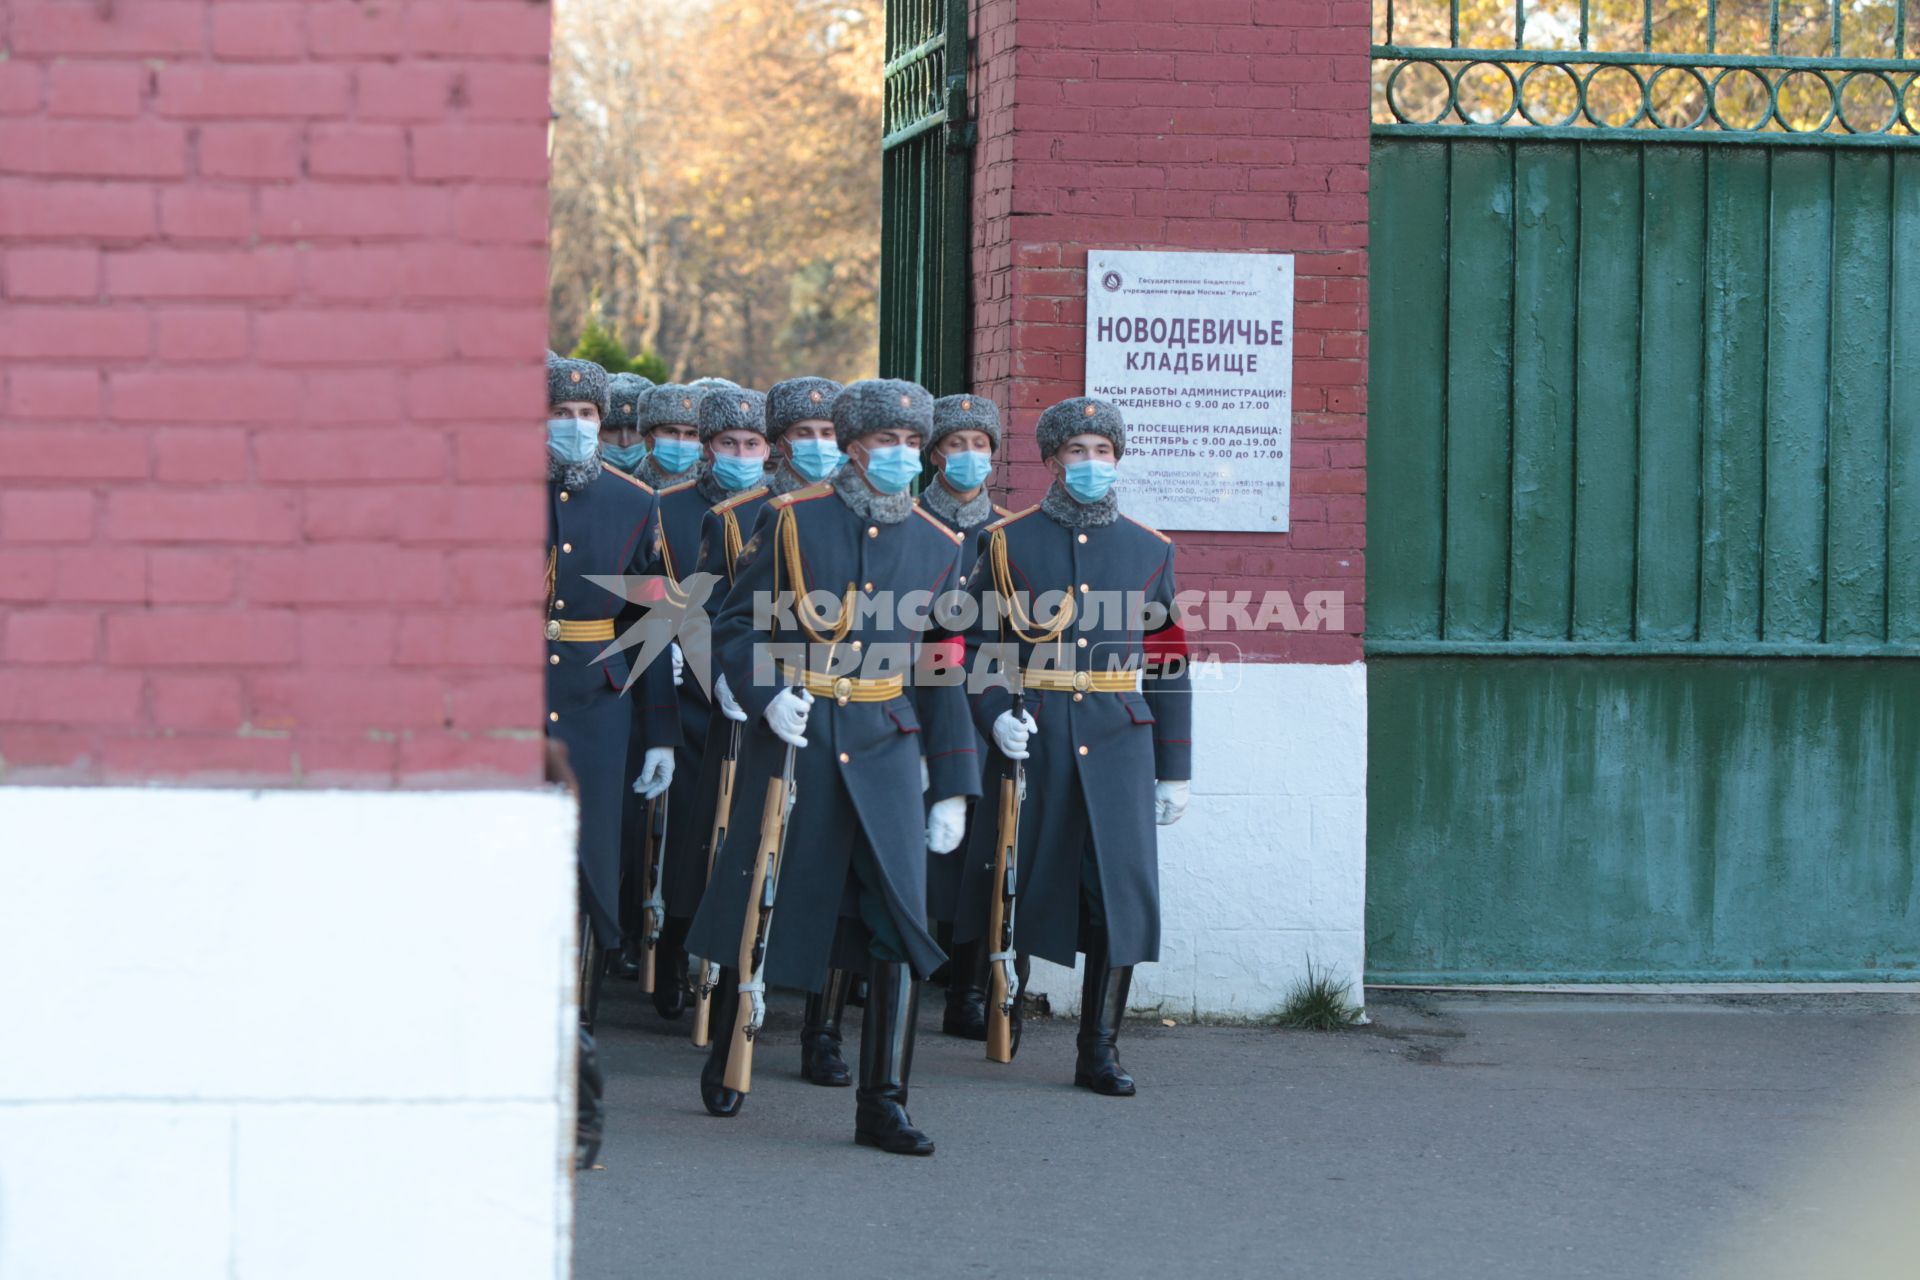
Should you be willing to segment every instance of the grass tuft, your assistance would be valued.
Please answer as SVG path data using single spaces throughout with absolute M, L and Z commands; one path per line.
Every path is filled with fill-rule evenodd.
M 1310 960 L 1305 980 L 1296 984 L 1277 1015 L 1277 1024 L 1283 1028 L 1320 1031 L 1332 1031 L 1354 1026 L 1360 1019 L 1362 1011 L 1349 1000 L 1349 984 L 1335 982 L 1328 974 L 1316 972 Z

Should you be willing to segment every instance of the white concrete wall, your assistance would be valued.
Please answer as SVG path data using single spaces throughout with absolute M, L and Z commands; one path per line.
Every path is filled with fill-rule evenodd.
M 1202 1016 L 1256 1019 L 1276 1011 L 1309 967 L 1347 983 L 1356 1006 L 1363 998 L 1367 717 L 1365 665 L 1249 664 L 1228 665 L 1220 678 L 1195 681 L 1194 774 L 1190 805 L 1180 823 L 1159 830 L 1163 939 L 1161 961 L 1137 969 L 1130 1002 L 1135 1010 L 1184 1019 Z M 1052 964 L 1036 963 L 1030 988 L 1047 995 L 1055 1012 L 1078 1010 L 1078 977 Z
M 572 804 L 553 792 L 392 793 L 0 788 L 0 1274 L 9 1280 L 198 1277 L 565 1277 L 570 1263 L 575 888 Z

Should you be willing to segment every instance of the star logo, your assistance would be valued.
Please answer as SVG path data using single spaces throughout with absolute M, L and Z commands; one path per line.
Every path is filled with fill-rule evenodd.
M 721 579 L 718 575 L 698 571 L 676 582 L 661 575 L 586 575 L 586 580 L 641 608 L 641 616 L 593 659 L 601 662 L 621 651 L 638 650 L 630 657 L 630 671 L 622 692 L 631 690 L 645 670 L 675 643 L 680 646 L 687 669 L 703 692 L 711 697 L 712 661 L 710 620 L 704 606 Z

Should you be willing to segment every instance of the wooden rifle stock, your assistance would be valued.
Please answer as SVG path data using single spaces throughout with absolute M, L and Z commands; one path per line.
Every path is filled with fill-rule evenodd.
M 720 768 L 714 820 L 706 850 L 706 879 L 710 886 L 715 861 L 728 833 L 740 739 L 739 722 L 729 721 L 728 743 Z M 711 1044 L 711 984 L 707 979 L 708 963 L 706 957 L 690 957 L 688 971 L 692 994 L 691 1027 L 691 1042 L 694 1047 L 705 1048 Z
M 763 968 L 784 845 L 793 781 L 795 747 L 788 745 L 784 773 L 769 780 L 737 962 L 738 981 L 742 984 L 724 1079 L 726 1087 L 746 1095 L 751 1089 L 753 1042 L 757 1026 L 754 997 L 763 995 L 748 985 L 763 981 Z
M 1002 780 L 999 802 L 996 854 L 986 940 L 994 954 L 1010 955 L 1014 948 L 1014 925 L 1020 809 L 1024 779 L 1023 761 L 1011 761 L 1008 776 Z M 989 961 L 986 1057 L 992 1062 L 1007 1063 L 1013 1059 L 1012 1014 L 1020 993 L 1009 989 L 1008 974 L 1010 965 L 998 959 Z M 1024 714 L 1024 697 L 1015 693 L 1011 712 L 1017 720 Z

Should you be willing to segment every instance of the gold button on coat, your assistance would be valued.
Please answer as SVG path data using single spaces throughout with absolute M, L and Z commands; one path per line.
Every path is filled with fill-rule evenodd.
M 562 544 L 562 551 L 566 553 L 570 553 L 572 549 L 570 542 Z
M 866 534 L 871 538 L 877 538 L 879 534 L 878 526 L 870 526 Z
M 555 610 L 564 609 L 565 605 L 565 600 L 556 599 L 554 603 Z
M 1089 644 L 1087 639 L 1085 636 L 1078 638 L 1077 643 L 1078 647 L 1085 648 Z
M 564 503 L 570 501 L 570 494 L 566 491 L 563 490 L 559 496 L 559 500 Z
M 1077 541 L 1082 544 L 1088 543 L 1088 536 L 1084 533 L 1080 533 L 1077 537 Z
M 558 665 L 560 661 L 559 655 L 550 655 L 549 662 L 550 660 L 550 665 Z
M 1085 756 L 1089 754 L 1089 747 L 1083 745 L 1078 748 L 1078 755 Z
M 557 712 L 549 712 L 549 720 L 552 722 L 558 722 L 559 717 Z
M 850 755 L 845 752 L 841 752 L 838 757 L 839 761 L 844 764 L 850 762 Z

